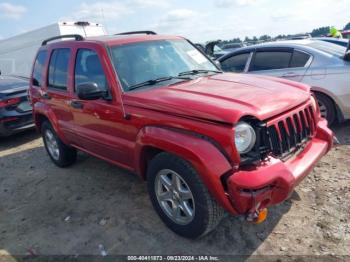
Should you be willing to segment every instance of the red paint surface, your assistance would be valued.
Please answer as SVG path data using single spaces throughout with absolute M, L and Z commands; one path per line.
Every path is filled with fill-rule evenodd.
M 332 146 L 332 133 L 327 127 L 325 121 L 317 117 L 312 130 L 313 136 L 302 152 L 285 162 L 271 157 L 266 161 L 257 165 L 254 170 L 239 170 L 240 157 L 235 148 L 233 138 L 235 124 L 244 116 L 252 116 L 271 125 L 311 104 L 310 88 L 305 85 L 285 80 L 259 76 L 234 74 L 219 74 L 173 85 L 123 93 L 108 56 L 105 45 L 126 44 L 132 42 L 179 38 L 158 35 L 110 38 L 100 38 L 89 41 L 65 41 L 42 47 L 50 52 L 55 48 L 71 48 L 72 54 L 69 70 L 68 92 L 56 91 L 47 88 L 47 83 L 41 88 L 31 86 L 30 92 L 36 124 L 40 128 L 41 117 L 46 117 L 52 124 L 58 135 L 64 142 L 105 160 L 133 171 L 144 177 L 150 149 L 164 150 L 179 156 L 188 161 L 194 166 L 213 197 L 227 210 L 233 214 L 243 214 L 252 209 L 257 202 L 262 202 L 261 208 L 281 202 L 291 193 L 293 189 L 310 171 L 317 162 Z M 98 53 L 110 86 L 113 99 L 109 101 L 102 100 L 88 101 L 79 100 L 74 91 L 74 80 L 73 76 L 76 52 L 80 48 L 90 48 Z M 78 100 L 84 104 L 83 109 L 74 109 L 69 105 L 72 100 Z M 231 174 L 227 181 L 226 192 L 220 177 L 227 173 Z M 248 191 L 264 188 L 253 197 Z M 52 98 L 46 101 L 41 95 L 44 91 Z M 43 76 L 47 79 L 48 58 Z M 124 118 L 124 112 L 128 114 L 129 118 Z

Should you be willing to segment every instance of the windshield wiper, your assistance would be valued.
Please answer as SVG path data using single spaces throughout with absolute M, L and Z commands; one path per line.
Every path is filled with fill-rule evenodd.
M 194 69 L 196 70 L 192 70 L 179 73 L 178 76 L 191 75 L 195 75 L 203 73 L 222 73 L 222 71 L 214 70 L 208 70 L 198 69 Z
M 133 90 L 141 87 L 146 86 L 154 85 L 160 82 L 167 81 L 174 79 L 189 80 L 191 80 L 191 78 L 187 77 L 173 76 L 170 76 L 166 77 L 162 77 L 145 81 L 131 86 L 127 89 L 129 90 Z

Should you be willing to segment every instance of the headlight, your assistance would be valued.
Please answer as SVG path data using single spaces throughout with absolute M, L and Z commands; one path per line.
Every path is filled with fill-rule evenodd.
M 244 122 L 239 122 L 235 127 L 235 144 L 236 148 L 240 154 L 248 153 L 254 146 L 256 141 L 256 135 L 254 130 L 251 125 L 248 124 Z

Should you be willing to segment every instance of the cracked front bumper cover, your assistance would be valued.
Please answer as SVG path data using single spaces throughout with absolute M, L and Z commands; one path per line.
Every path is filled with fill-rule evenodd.
M 333 137 L 333 133 L 329 130 L 325 121 L 320 121 L 317 127 L 317 132 L 315 137 L 308 141 L 303 150 L 296 155 L 284 162 L 276 158 L 270 157 L 259 165 L 248 170 L 241 170 L 230 176 L 227 182 L 228 184 L 229 197 L 233 206 L 238 214 L 246 214 L 256 210 L 260 210 L 266 207 L 280 203 L 289 197 L 296 187 L 310 172 L 323 155 L 325 155 L 332 146 Z

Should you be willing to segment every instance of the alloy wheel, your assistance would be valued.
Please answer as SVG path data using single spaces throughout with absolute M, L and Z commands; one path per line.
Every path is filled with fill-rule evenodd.
M 58 161 L 59 160 L 59 156 L 60 154 L 58 144 L 56 139 L 52 131 L 48 129 L 44 131 L 46 132 L 45 133 L 44 136 L 47 148 L 51 157 L 56 160 Z
M 193 219 L 195 214 L 195 204 L 192 192 L 187 184 L 184 180 L 179 174 L 172 170 L 168 169 L 163 169 L 158 172 L 155 181 L 155 190 L 157 199 L 160 206 L 166 215 L 176 223 L 182 225 L 186 225 L 190 223 Z

